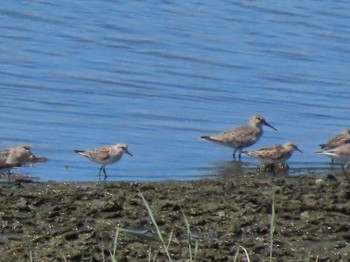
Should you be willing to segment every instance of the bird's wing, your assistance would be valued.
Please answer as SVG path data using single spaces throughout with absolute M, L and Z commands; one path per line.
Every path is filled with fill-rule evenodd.
M 0 153 L 0 162 L 1 162 L 5 163 L 9 155 L 10 149 L 6 148 L 8 149 L 1 150 Z
M 350 137 L 347 135 L 343 134 L 339 134 L 329 139 L 326 144 L 322 144 L 320 145 L 321 149 L 326 149 L 324 150 L 332 149 L 344 144 L 350 143 Z
M 253 151 L 250 151 L 249 154 L 254 157 L 263 159 L 266 158 L 272 159 L 274 160 L 278 160 L 284 157 L 284 151 L 282 146 L 269 146 L 267 147 L 261 148 L 257 150 Z
M 226 142 L 233 142 L 244 143 L 249 141 L 256 136 L 256 130 L 248 125 L 244 125 L 242 126 L 230 129 L 212 136 L 214 138 L 221 141 Z
M 101 147 L 96 148 L 89 151 L 89 157 L 91 158 L 104 160 L 109 158 L 110 156 L 110 151 L 111 151 L 110 147 L 105 146 L 101 146 Z

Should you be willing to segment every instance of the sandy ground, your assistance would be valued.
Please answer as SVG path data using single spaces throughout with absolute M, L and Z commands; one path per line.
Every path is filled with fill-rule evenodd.
M 158 240 L 155 228 L 140 195 L 140 191 L 149 204 L 166 243 L 171 235 L 169 248 L 172 261 L 190 261 L 190 250 L 194 261 L 233 261 L 238 247 L 243 246 L 248 252 L 251 261 L 269 261 L 270 249 L 270 232 L 272 205 L 274 200 L 276 225 L 273 241 L 273 261 L 350 261 L 350 184 L 341 174 L 324 176 L 296 176 L 276 177 L 252 174 L 229 175 L 224 177 L 187 182 L 128 183 L 124 182 L 78 183 L 1 183 L 0 188 L 0 243 L 1 261 L 81 261 L 110 261 L 117 227 L 133 231 L 133 233 L 122 232 L 118 234 L 115 257 L 120 261 L 148 261 L 148 253 L 153 261 L 168 261 L 162 243 Z M 191 241 L 189 241 L 184 215 L 188 221 L 191 231 Z M 237 261 L 248 261 L 241 248 Z

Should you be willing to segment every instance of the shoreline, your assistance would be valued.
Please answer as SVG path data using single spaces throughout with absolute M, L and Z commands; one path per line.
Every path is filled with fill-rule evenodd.
M 233 161 L 234 162 L 229 162 L 224 165 L 220 165 L 210 174 L 194 176 L 185 179 L 167 178 L 159 180 L 125 180 L 127 179 L 119 180 L 109 180 L 108 177 L 106 181 L 90 180 L 49 180 L 41 181 L 40 176 L 31 176 L 27 173 L 14 172 L 10 174 L 11 182 L 36 183 L 89 183 L 112 182 L 153 183 L 158 183 L 175 181 L 182 182 L 189 182 L 207 179 L 218 179 L 227 178 L 229 179 L 234 176 L 240 176 L 246 174 L 255 174 L 259 176 L 263 175 L 266 176 L 274 176 L 268 168 L 264 170 L 259 169 L 264 165 L 248 165 L 242 166 Z M 277 176 L 320 176 L 320 177 L 329 175 L 333 176 L 337 174 L 338 177 L 341 172 L 340 165 L 334 163 L 335 167 L 327 166 L 314 166 L 294 167 L 286 169 L 278 167 L 277 172 Z M 7 174 L 3 173 L 0 176 L 0 184 L 8 183 L 8 178 Z M 350 167 L 347 171 L 350 172 Z
M 209 178 L 187 181 L 134 182 L 117 181 L 95 182 L 45 182 L 0 184 L 0 195 L 3 200 L 0 205 L 2 226 L 0 234 L 0 249 L 6 261 L 28 260 L 31 254 L 33 261 L 57 261 L 65 259 L 71 261 L 110 261 L 117 226 L 136 232 L 131 234 L 123 232 L 118 235 L 116 257 L 118 261 L 147 261 L 148 249 L 152 249 L 152 257 L 159 261 L 167 261 L 167 257 L 157 238 L 154 225 L 139 194 L 141 192 L 148 203 L 166 241 L 172 234 L 172 239 L 169 248 L 173 261 L 184 261 L 190 258 L 184 214 L 188 222 L 192 236 L 192 255 L 195 248 L 194 243 L 198 244 L 197 261 L 232 261 L 239 245 L 246 248 L 251 261 L 265 261 L 269 259 L 272 204 L 274 200 L 276 230 L 274 234 L 273 261 L 307 261 L 308 256 L 314 262 L 318 256 L 318 261 L 346 261 L 350 253 L 349 219 L 350 215 L 350 184 L 341 174 L 325 176 L 315 174 L 281 177 L 273 177 L 248 173 L 215 178 Z M 245 255 L 240 251 L 237 261 L 246 261 Z

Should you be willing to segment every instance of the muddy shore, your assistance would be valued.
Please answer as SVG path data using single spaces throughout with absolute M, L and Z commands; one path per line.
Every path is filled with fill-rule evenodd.
M 270 230 L 273 198 L 274 199 L 276 228 L 273 239 L 273 261 L 350 261 L 350 184 L 341 174 L 334 176 L 298 176 L 272 177 L 250 173 L 217 178 L 186 182 L 165 182 L 139 183 L 117 182 L 83 183 L 1 183 L 0 188 L 0 243 L 1 261 L 111 261 L 117 226 L 134 232 L 119 232 L 117 241 L 115 258 L 119 261 L 148 261 L 148 255 L 150 250 L 151 261 L 169 261 L 161 244 L 157 239 L 154 225 L 140 196 L 141 192 L 151 208 L 166 242 L 172 234 L 169 246 L 170 254 L 173 261 L 189 261 L 190 257 L 189 243 L 184 214 L 190 226 L 192 237 L 191 247 L 192 256 L 195 261 L 233 261 L 238 247 L 243 246 L 248 252 L 251 261 L 269 261 L 270 249 Z M 246 257 L 241 249 L 237 261 L 246 261 Z M 198 247 L 195 255 L 195 246 L 197 242 Z

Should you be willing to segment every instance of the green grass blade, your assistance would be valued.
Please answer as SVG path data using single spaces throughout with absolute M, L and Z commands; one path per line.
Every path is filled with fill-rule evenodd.
M 147 235 L 147 231 L 132 230 L 128 229 L 122 228 L 119 227 L 119 231 L 122 232 L 127 233 L 136 237 L 144 241 L 149 242 L 158 242 L 162 243 L 160 239 L 156 236 L 151 236 Z
M 273 246 L 273 237 L 275 230 L 275 201 L 273 196 L 272 207 L 272 212 L 270 226 L 270 260 L 268 261 L 272 262 Z
M 173 234 L 173 230 L 172 230 L 169 237 L 167 247 L 168 249 L 172 241 Z
M 188 242 L 189 251 L 190 261 L 191 262 L 193 261 L 192 254 L 192 236 L 189 223 L 187 218 L 183 210 L 181 208 L 181 212 L 182 212 L 186 227 Z
M 29 261 L 32 262 L 33 262 L 33 258 L 32 251 L 30 251 L 29 254 Z
M 307 262 L 310 262 L 311 252 L 310 250 L 308 253 Z
M 151 219 L 153 224 L 156 228 L 157 234 L 162 243 L 164 243 L 164 240 L 161 232 L 156 222 L 154 217 L 153 212 L 150 207 L 148 203 L 144 197 L 141 192 L 139 194 L 142 199 L 144 204 Z
M 236 262 L 237 261 L 240 249 L 240 246 L 238 246 L 237 250 L 234 257 L 233 262 Z
M 152 252 L 151 248 L 149 248 L 148 252 L 147 250 L 148 256 L 148 262 L 151 262 Z
M 199 247 L 199 243 L 198 239 L 195 239 L 195 243 L 194 256 L 194 261 L 196 261 L 196 258 L 198 253 Z
M 169 250 L 168 246 L 166 245 L 160 229 L 159 228 L 157 224 L 152 211 L 148 203 L 144 197 L 141 192 L 139 194 L 142 199 L 144 204 L 151 219 L 153 224 L 156 228 L 157 234 L 159 238 L 163 245 L 163 247 L 165 251 L 170 262 L 172 262 L 172 261 Z
M 250 261 L 249 255 L 246 249 L 242 246 L 238 246 L 237 250 L 235 254 L 233 262 L 236 262 L 238 258 L 240 249 L 241 249 L 245 252 L 246 260 L 247 262 L 251 262 Z
M 244 250 L 247 260 L 247 262 L 250 262 L 250 260 L 247 250 L 242 246 L 238 246 Z
M 110 252 L 111 262 L 117 262 L 117 260 L 113 254 L 111 253 L 113 252 Z
M 62 259 L 63 257 L 64 262 L 68 262 L 67 261 L 66 257 L 62 254 L 61 253 Z
M 118 238 L 120 230 L 118 226 L 116 229 L 115 237 L 113 245 L 113 259 L 115 256 L 118 242 Z

